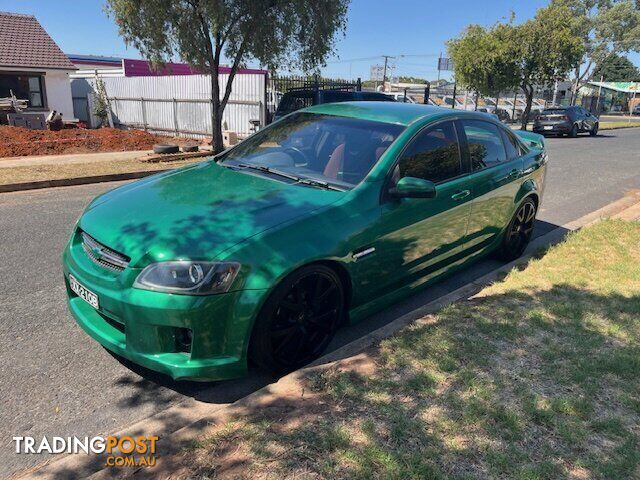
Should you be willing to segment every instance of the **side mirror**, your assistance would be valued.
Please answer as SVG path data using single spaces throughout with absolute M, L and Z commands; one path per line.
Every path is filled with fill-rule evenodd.
M 395 198 L 434 198 L 436 195 L 436 188 L 434 183 L 430 181 L 413 177 L 403 177 L 397 182 L 396 186 L 389 190 L 390 195 Z

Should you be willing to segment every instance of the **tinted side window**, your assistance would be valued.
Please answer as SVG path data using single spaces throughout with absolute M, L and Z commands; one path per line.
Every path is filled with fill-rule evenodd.
M 418 137 L 414 139 L 402 155 L 397 167 L 396 178 L 413 177 L 429 180 L 435 183 L 441 182 L 459 175 L 462 173 L 459 148 L 456 132 L 453 122 L 445 122 L 420 133 Z
M 462 124 L 466 136 L 472 168 L 473 171 L 479 170 L 493 166 L 506 161 L 506 152 L 497 126 L 490 123 L 479 120 L 463 120 Z
M 511 134 L 501 129 L 501 134 L 502 134 L 508 160 L 511 160 L 518 157 L 522 155 L 520 146 L 514 135 Z

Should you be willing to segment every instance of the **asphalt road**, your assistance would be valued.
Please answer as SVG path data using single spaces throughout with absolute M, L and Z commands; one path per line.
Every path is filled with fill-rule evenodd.
M 112 432 L 187 399 L 220 404 L 231 402 L 268 383 L 269 379 L 255 374 L 245 379 L 209 384 L 185 383 L 177 384 L 157 375 L 135 373 L 121 364 L 81 331 L 67 312 L 60 263 L 60 254 L 76 219 L 90 199 L 117 184 L 99 184 L 19 193 L 0 194 L 0 362 L 0 477 L 44 461 L 40 455 L 15 455 L 12 437 L 26 435 L 87 436 Z M 640 189 L 640 128 L 604 132 L 596 138 L 587 137 L 551 139 L 547 141 L 550 157 L 546 191 L 536 230 L 539 235 L 601 207 L 623 196 L 627 189 Z M 494 260 L 483 260 L 470 268 L 359 324 L 342 330 L 330 348 L 336 348 L 386 323 L 403 314 L 484 274 L 499 264 Z

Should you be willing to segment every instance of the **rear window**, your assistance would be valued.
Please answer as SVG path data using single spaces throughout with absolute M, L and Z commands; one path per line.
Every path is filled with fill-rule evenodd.
M 372 92 L 362 92 L 361 95 L 361 99 L 364 101 L 396 101 L 396 99 L 390 96 L 384 94 Z M 403 101 L 402 98 L 401 101 Z
M 322 93 L 323 97 L 323 103 L 331 103 L 344 102 L 356 100 L 356 92 L 336 91 L 325 91 Z
M 564 115 L 568 113 L 566 109 L 545 109 L 547 110 L 543 110 L 542 114 L 545 115 Z

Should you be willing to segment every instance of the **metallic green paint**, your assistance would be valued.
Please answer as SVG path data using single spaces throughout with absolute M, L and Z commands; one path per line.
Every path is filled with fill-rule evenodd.
M 134 362 L 179 379 L 215 380 L 240 376 L 246 372 L 248 344 L 254 322 L 271 291 L 283 278 L 304 265 L 320 261 L 338 269 L 348 284 L 350 321 L 358 321 L 498 247 L 507 223 L 524 197 L 532 195 L 541 201 L 547 156 L 543 149 L 532 148 L 518 159 L 436 185 L 436 198 L 389 198 L 387 176 L 407 142 L 423 128 L 441 119 L 488 118 L 481 114 L 405 103 L 357 102 L 313 106 L 305 111 L 397 123 L 407 127 L 358 186 L 348 191 L 333 191 L 286 183 L 257 174 L 224 168 L 212 160 L 124 185 L 94 199 L 80 219 L 62 256 L 71 313 L 86 332 L 106 348 Z M 206 296 L 188 296 L 140 290 L 132 287 L 137 276 L 149 263 L 173 260 L 235 261 L 242 266 L 228 293 Z M 82 250 L 80 230 L 132 260 L 123 272 L 113 272 L 94 263 Z M 69 273 L 100 298 L 100 310 L 96 310 L 69 290 Z M 193 341 L 190 353 L 175 347 L 179 328 L 192 329 Z

